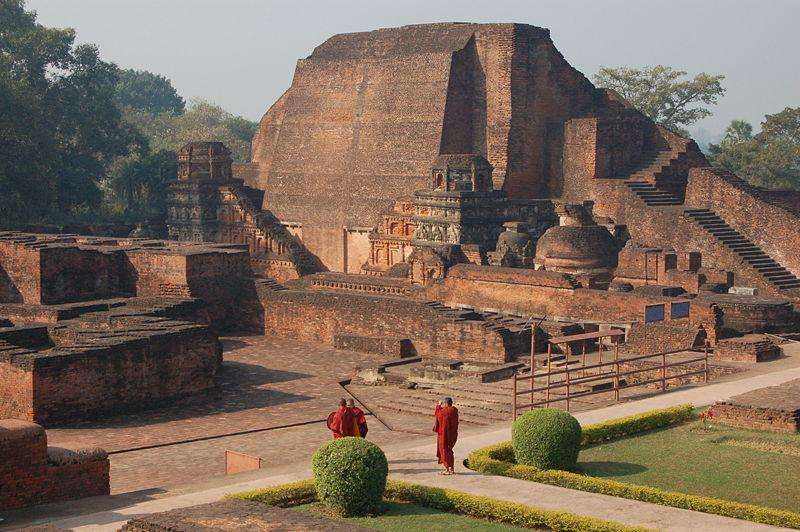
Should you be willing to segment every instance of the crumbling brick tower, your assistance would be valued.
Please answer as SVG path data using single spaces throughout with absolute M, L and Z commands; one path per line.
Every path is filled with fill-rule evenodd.
M 193 142 L 184 146 L 178 153 L 179 170 L 178 179 L 170 185 L 170 200 L 168 204 L 167 221 L 169 239 L 188 241 L 203 242 L 216 242 L 219 231 L 219 221 L 218 212 L 220 201 L 219 186 L 232 180 L 231 169 L 232 160 L 229 149 L 221 142 Z
M 800 244 L 799 209 L 778 203 L 776 196 L 750 187 L 735 176 L 713 171 L 695 142 L 659 127 L 611 91 L 596 88 L 558 53 L 547 29 L 521 24 L 440 23 L 409 26 L 333 36 L 297 64 L 291 87 L 268 109 L 253 140 L 253 164 L 241 170 L 249 185 L 264 190 L 263 207 L 297 235 L 304 248 L 331 270 L 357 273 L 370 256 L 373 230 L 395 202 L 425 188 L 430 165 L 441 155 L 474 154 L 485 158 L 494 168 L 494 188 L 505 193 L 510 205 L 537 199 L 557 199 L 573 203 L 594 200 L 594 213 L 610 225 L 625 226 L 633 242 L 682 252 L 700 250 L 706 265 L 735 274 L 735 283 L 769 294 L 800 300 L 800 259 L 795 251 Z
M 431 163 L 441 154 L 473 153 L 485 157 L 494 168 L 494 185 L 513 198 L 560 196 L 563 125 L 567 119 L 587 113 L 601 96 L 588 80 L 566 62 L 551 41 L 548 30 L 527 25 L 443 23 L 411 26 L 332 36 L 307 58 L 298 61 L 292 85 L 265 114 L 253 143 L 253 162 L 257 167 L 257 181 L 249 184 L 265 190 L 264 206 L 281 220 L 302 226 L 303 244 L 331 270 L 350 271 L 350 264 L 360 268 L 369 255 L 369 233 L 362 228 L 375 226 L 396 200 L 426 187 Z

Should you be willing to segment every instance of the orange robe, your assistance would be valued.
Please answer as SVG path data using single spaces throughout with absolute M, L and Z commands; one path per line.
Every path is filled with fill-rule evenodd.
M 458 410 L 453 406 L 437 406 L 435 416 L 436 420 L 433 429 L 437 434 L 437 454 L 438 462 L 449 468 L 454 468 L 454 458 L 453 449 L 457 440 L 458 424 Z
M 347 407 L 339 407 L 338 411 L 331 413 L 328 418 L 328 427 L 333 433 L 333 439 L 351 436 L 359 436 L 358 428 L 353 410 Z

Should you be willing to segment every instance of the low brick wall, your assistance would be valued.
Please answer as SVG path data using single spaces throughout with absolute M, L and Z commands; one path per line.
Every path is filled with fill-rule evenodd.
M 272 291 L 264 290 L 259 294 L 265 311 L 265 334 L 309 342 L 324 342 L 332 344 L 336 335 L 371 337 L 406 338 L 410 340 L 416 353 L 424 357 L 454 360 L 506 363 L 515 344 L 511 333 L 489 329 L 485 322 L 447 318 L 423 303 L 400 297 L 366 295 L 355 293 L 295 290 Z
M 743 337 L 729 338 L 720 340 L 714 350 L 714 358 L 720 360 L 748 362 L 759 362 L 772 360 L 781 356 L 782 352 L 781 348 L 773 342 L 768 337 L 761 335 L 747 335 Z
M 723 402 L 713 405 L 710 409 L 710 414 L 713 420 L 729 425 L 744 428 L 791 433 L 800 432 L 800 422 L 797 412 L 768 408 L 764 408 L 733 404 Z
M 0 511 L 47 503 L 100 495 L 110 494 L 109 473 L 109 461 L 105 452 L 97 450 L 72 452 L 61 449 L 48 448 L 44 428 L 33 423 L 16 420 L 2 419 L 0 423 Z
M 16 348 L 13 355 L 0 362 L 0 417 L 13 417 L 43 424 L 90 419 L 110 413 L 126 412 L 159 404 L 180 397 L 205 391 L 215 386 L 215 378 L 222 361 L 222 351 L 217 336 L 205 326 L 183 322 L 131 317 L 132 322 L 126 325 L 121 318 L 118 322 L 106 324 L 118 336 L 106 335 L 105 331 L 83 331 L 78 325 L 52 332 L 59 346 L 39 351 Z M 92 327 L 101 328 L 103 323 L 90 323 Z
M 367 353 L 374 353 L 403 358 L 416 355 L 413 344 L 409 339 L 405 339 L 381 337 L 372 337 L 353 335 L 346 335 L 338 334 L 333 336 L 333 346 L 338 349 L 348 350 Z
M 713 405 L 709 411 L 714 420 L 727 424 L 739 427 L 780 432 L 800 432 L 800 378 L 780 385 L 753 390 Z

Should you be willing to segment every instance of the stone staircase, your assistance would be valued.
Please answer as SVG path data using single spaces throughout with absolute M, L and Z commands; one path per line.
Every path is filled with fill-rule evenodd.
M 459 420 L 464 423 L 474 425 L 486 425 L 510 420 L 511 414 L 511 408 L 510 404 L 511 388 L 500 383 L 483 384 L 470 382 L 454 382 L 446 384 L 412 390 L 408 389 L 393 390 L 392 401 L 381 404 L 380 408 L 404 414 L 425 417 L 431 417 L 435 402 L 445 397 L 452 397 L 455 405 L 459 410 Z
M 288 289 L 273 278 L 269 277 L 266 277 L 259 279 L 259 284 L 265 287 L 270 290 L 275 291 L 282 291 Z
M 709 209 L 699 209 L 693 208 L 684 210 L 684 216 L 704 229 L 720 241 L 729 249 L 733 251 L 746 263 L 754 269 L 770 284 L 780 290 L 789 290 L 800 288 L 800 280 L 766 253 L 756 244 L 731 227 L 724 219 Z
M 674 195 L 666 191 L 660 189 L 652 183 L 644 181 L 626 180 L 625 183 L 630 190 L 645 202 L 646 205 L 654 207 L 663 206 L 670 206 L 681 205 L 682 201 Z
M 626 177 L 627 180 L 636 181 L 650 181 L 672 163 L 672 161 L 679 157 L 680 151 L 670 150 L 655 151 L 642 156 L 641 160 L 636 166 L 630 169 L 630 173 Z

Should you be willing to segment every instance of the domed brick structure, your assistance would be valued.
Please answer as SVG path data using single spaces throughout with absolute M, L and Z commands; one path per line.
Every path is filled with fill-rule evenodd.
M 605 227 L 597 225 L 592 218 L 591 211 L 592 205 L 590 201 L 583 204 L 567 204 L 559 207 L 560 225 L 547 230 L 537 242 L 535 262 L 536 268 L 571 274 L 610 274 L 617 264 L 618 250 L 617 245 L 613 237 Z

